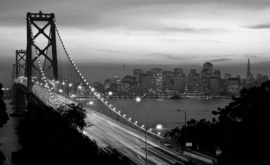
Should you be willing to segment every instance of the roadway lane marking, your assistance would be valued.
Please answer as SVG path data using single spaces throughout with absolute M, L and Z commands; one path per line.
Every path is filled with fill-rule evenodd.
M 119 125 L 119 123 L 115 124 L 116 121 L 106 120 L 103 116 L 97 115 L 96 114 L 92 112 L 91 116 L 98 116 L 99 118 L 100 119 L 106 122 L 115 127 L 116 127 L 121 130 L 132 135 L 137 138 L 136 141 L 139 142 L 138 138 L 139 139 L 143 141 L 145 141 L 142 136 L 142 135 L 139 134 L 133 130 L 127 130 L 127 128 L 124 128 L 129 126 L 122 127 L 124 126 Z M 158 146 L 154 143 L 150 141 L 150 138 L 148 141 L 148 145 L 149 144 L 153 145 L 151 147 L 154 146 L 155 146 L 161 149 L 167 153 L 171 153 L 171 154 L 176 156 L 179 157 L 181 156 L 179 155 L 173 154 L 172 152 L 162 147 Z M 59 96 L 57 93 L 56 95 L 58 99 L 59 97 L 59 100 L 70 101 L 69 99 L 66 98 L 62 96 Z M 106 146 L 105 144 L 101 143 L 102 145 Z M 91 115 L 87 114 L 88 117 L 91 117 L 89 116 Z M 134 148 L 129 146 L 128 148 Z M 101 142 L 99 139 L 98 142 Z M 182 158 L 184 157 L 180 158 L 180 159 L 184 159 Z M 73 104 L 74 102 L 71 101 Z M 129 128 L 132 129 L 134 128 Z M 133 147 L 136 148 L 138 147 Z M 91 111 L 90 109 L 89 111 Z M 150 149 L 150 145 L 149 148 Z
M 183 164 L 184 165 L 184 163 L 180 162 L 174 158 L 170 157 L 167 155 L 159 151 L 154 149 L 155 148 L 150 148 L 149 151 L 152 152 L 150 153 L 158 156 L 162 156 L 162 158 L 169 162 L 173 164 L 177 162 Z
M 104 122 L 108 122 L 107 123 L 112 125 L 113 126 L 114 126 L 119 129 L 123 131 L 123 132 L 127 132 L 135 137 L 137 137 L 138 139 L 138 137 L 143 141 L 145 141 L 145 139 L 143 139 L 132 132 L 127 130 L 126 128 L 122 128 L 122 127 L 115 124 L 114 122 L 110 121 L 109 121 L 105 119 L 100 116 L 97 116 L 102 120 L 104 120 Z M 169 156 L 164 156 L 166 154 L 159 152 L 157 153 L 161 154 L 163 157 L 167 157 L 165 159 L 166 160 L 172 163 L 179 162 L 177 161 L 173 158 L 168 157 Z M 148 147 L 149 149 L 153 147 L 153 146 L 156 147 L 160 148 L 161 147 L 157 145 L 152 142 L 151 143 L 148 139 L 148 144 L 152 144 L 153 145 Z M 139 147 L 137 147 L 132 147 L 122 142 L 123 145 L 129 147 L 127 148 L 134 149 Z M 139 142 L 139 141 L 140 140 L 136 139 L 137 142 Z M 123 134 L 118 133 L 121 135 Z M 140 148 L 144 148 L 142 147 L 140 147 Z M 142 142 L 140 142 L 141 143 L 142 145 Z M 158 160 L 160 160 L 159 158 Z
M 139 159 L 145 162 L 145 160 L 144 160 L 139 156 L 141 155 L 137 155 Z
M 94 140 L 100 144 L 101 146 L 105 148 L 109 146 L 106 145 L 97 138 L 94 136 L 89 134 L 85 131 L 82 132 L 90 138 L 90 139 Z
M 124 155 L 130 158 L 135 162 L 138 164 L 142 165 L 145 163 L 140 161 L 139 162 L 140 158 L 139 160 L 135 158 L 137 157 L 133 154 L 129 152 L 125 149 L 124 149 L 126 153 L 123 153 Z

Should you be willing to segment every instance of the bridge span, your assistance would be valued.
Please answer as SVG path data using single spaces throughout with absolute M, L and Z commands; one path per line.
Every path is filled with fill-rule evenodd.
M 148 128 L 147 121 L 145 126 L 132 121 L 110 104 L 106 100 L 100 92 L 95 89 L 93 83 L 89 82 L 81 72 L 69 54 L 65 46 L 56 23 L 55 15 L 53 13 L 47 14 L 41 12 L 37 13 L 27 13 L 26 17 L 27 41 L 27 50 L 16 51 L 16 65 L 13 65 L 13 76 L 14 82 L 20 83 L 18 90 L 27 95 L 34 93 L 34 96 L 39 98 L 44 103 L 40 103 L 52 107 L 56 110 L 60 104 L 71 104 L 69 103 L 79 104 L 75 101 L 74 96 L 80 97 L 86 97 L 91 96 L 92 100 L 98 105 L 97 109 L 84 104 L 84 108 L 87 112 L 87 121 L 94 125 L 93 126 L 85 128 L 84 132 L 90 138 L 95 140 L 100 147 L 112 146 L 138 164 L 144 164 L 147 162 L 151 165 L 157 164 L 172 165 L 176 163 L 184 164 L 189 158 L 181 153 L 176 152 L 164 146 L 166 140 L 158 134 L 155 134 Z M 17 95 L 16 107 L 21 107 L 19 100 L 24 100 L 26 96 Z M 106 111 L 99 111 L 100 107 Z M 42 38 L 46 40 L 41 42 Z M 45 46 L 41 43 L 47 43 Z
M 87 117 L 86 121 L 92 124 L 94 126 L 86 127 L 84 133 L 92 139 L 96 141 L 99 146 L 104 148 L 110 146 L 116 149 L 123 154 L 127 156 L 131 159 L 138 164 L 145 164 L 145 151 L 146 153 L 145 137 L 144 133 L 138 129 L 135 129 L 129 126 L 131 125 L 126 123 L 121 120 L 115 120 L 93 109 L 84 106 L 84 108 L 87 112 Z M 188 161 L 188 157 L 180 153 L 170 149 L 164 146 L 164 140 L 156 138 L 150 134 L 147 138 L 148 164 L 152 165 L 163 164 L 173 165 L 177 162 L 183 165 L 185 161 Z M 79 104 L 71 99 L 61 95 L 54 93 L 56 99 L 58 103 L 53 102 L 50 98 L 50 94 L 47 88 L 37 85 L 33 86 L 33 92 L 42 101 L 49 106 L 56 107 L 61 103 L 65 103 L 70 104 L 70 103 Z

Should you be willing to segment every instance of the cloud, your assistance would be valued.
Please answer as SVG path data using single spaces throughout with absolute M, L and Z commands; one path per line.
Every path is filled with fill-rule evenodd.
M 244 55 L 244 57 L 257 59 L 265 57 L 268 57 L 268 53 L 266 52 L 260 52 L 262 53 L 258 53 L 248 54 Z
M 98 49 L 93 49 L 100 52 L 112 53 L 121 54 L 127 53 L 129 52 L 121 51 L 112 50 Z
M 148 54 L 145 56 L 151 56 L 157 58 L 164 58 L 168 60 L 181 60 L 186 59 L 186 57 L 180 56 L 175 56 L 170 54 L 160 53 L 151 53 L 153 54 Z
M 161 42 L 170 43 L 186 43 L 195 42 L 210 43 L 225 43 L 225 41 L 213 40 L 190 40 L 176 39 L 158 39 L 157 41 Z
M 250 26 L 246 27 L 248 28 L 253 29 L 270 29 L 270 23 L 266 23 L 268 24 L 261 24 Z
M 161 42 L 170 43 L 174 43 L 187 42 L 192 42 L 188 40 L 174 39 L 158 39 L 157 41 Z
M 224 58 L 220 58 L 222 59 L 218 59 L 210 60 L 210 62 L 217 62 L 228 61 L 232 59 Z
M 176 33 L 180 32 L 195 33 L 206 33 L 221 32 L 225 32 L 226 30 L 221 29 L 201 28 L 193 28 L 185 27 L 181 28 L 177 27 L 167 27 L 163 29 L 166 32 L 178 32 Z
M 259 56 L 253 55 L 245 55 L 245 57 L 250 58 L 255 58 L 255 59 L 259 58 Z

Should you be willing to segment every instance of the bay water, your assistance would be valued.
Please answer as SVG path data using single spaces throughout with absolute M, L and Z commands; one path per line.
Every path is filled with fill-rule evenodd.
M 137 121 L 139 126 L 140 125 L 148 123 L 148 127 L 152 128 L 154 133 L 160 132 L 163 136 L 165 132 L 170 130 L 176 127 L 182 127 L 185 123 L 185 116 L 184 112 L 176 110 L 182 110 L 186 112 L 187 121 L 194 119 L 198 121 L 204 119 L 212 121 L 212 117 L 218 119 L 218 116 L 212 114 L 212 111 L 218 109 L 218 107 L 223 108 L 227 105 L 233 100 L 229 99 L 181 99 L 177 100 L 167 99 L 154 99 L 142 100 L 141 102 L 137 102 L 133 99 L 117 99 L 115 100 L 108 100 L 109 104 L 112 104 L 113 108 L 114 106 L 118 112 L 120 110 L 122 115 L 125 114 L 127 118 L 133 118 L 131 119 L 133 122 Z M 162 129 L 158 130 L 156 128 L 158 124 L 162 124 Z

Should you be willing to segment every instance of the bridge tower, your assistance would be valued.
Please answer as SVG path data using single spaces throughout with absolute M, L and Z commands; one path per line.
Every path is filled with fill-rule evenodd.
M 17 70 L 16 67 L 17 69 L 16 64 L 11 65 L 13 66 L 12 69 L 13 67 L 12 76 L 13 83 L 17 77 L 15 76 L 17 75 L 16 70 Z
M 39 69 L 37 65 L 35 63 L 37 60 L 36 54 L 39 58 L 41 56 L 45 57 L 44 58 L 44 63 L 49 63 L 48 67 L 46 68 L 43 67 L 43 70 L 46 71 L 52 70 L 54 80 L 58 80 L 57 58 L 56 36 L 55 21 L 55 16 L 53 13 L 49 14 L 45 14 L 41 11 L 38 13 L 27 13 L 26 24 L 27 22 L 27 47 L 26 64 L 27 82 L 27 86 L 29 93 L 32 89 L 33 84 L 32 80 L 33 74 L 32 69 L 36 70 L 40 74 L 41 74 Z M 39 35 L 43 35 L 46 39 L 47 40 L 47 44 L 44 48 L 40 48 L 39 46 L 35 44 L 35 40 Z M 37 34 L 33 34 L 32 28 L 32 24 L 37 30 Z M 41 26 L 36 22 L 44 22 L 45 26 Z M 49 35 L 45 34 L 45 30 L 49 29 Z M 51 50 L 51 56 L 48 55 L 48 52 L 50 48 Z M 37 50 L 32 50 L 32 49 L 36 49 Z M 32 53 L 34 52 L 37 54 Z
M 27 51 L 25 50 L 16 50 L 16 78 L 18 78 L 20 76 L 26 76 L 26 59 Z

